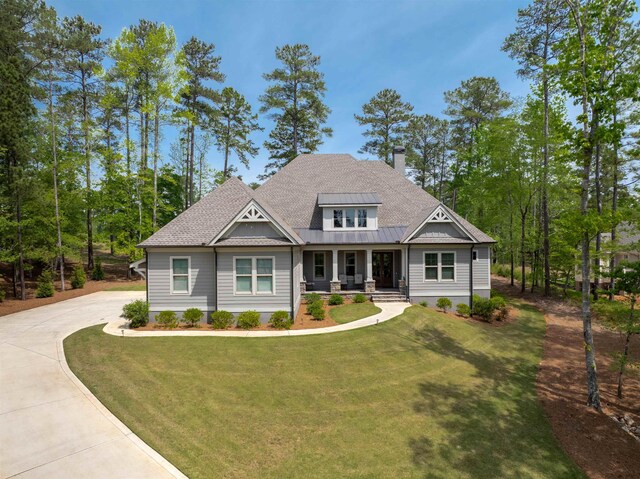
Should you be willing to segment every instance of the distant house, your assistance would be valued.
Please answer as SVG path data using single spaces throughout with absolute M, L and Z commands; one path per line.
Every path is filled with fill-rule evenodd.
M 259 310 L 264 321 L 276 309 L 297 313 L 303 293 L 310 291 L 349 294 L 360 291 L 380 300 L 387 299 L 434 302 L 441 297 L 449 297 L 453 303 L 470 303 L 473 294 L 489 297 L 491 244 L 495 241 L 404 177 L 404 149 L 395 149 L 394 154 L 395 169 L 380 161 L 360 161 L 346 154 L 302 154 L 254 191 L 237 178 L 231 178 L 139 245 L 145 249 L 149 301 L 152 314 L 165 310 L 182 311 L 192 306 L 209 312 L 221 309 L 236 313 L 250 309 Z

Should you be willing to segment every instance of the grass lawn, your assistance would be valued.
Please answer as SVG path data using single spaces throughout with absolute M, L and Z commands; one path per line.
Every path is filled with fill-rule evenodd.
M 108 288 L 106 291 L 146 291 L 146 284 L 142 283 L 144 284 L 124 284 L 120 286 L 116 286 Z
M 341 324 L 346 323 L 367 317 L 381 312 L 381 309 L 370 302 L 365 302 L 363 303 L 354 303 L 341 305 L 330 309 L 329 312 L 330 317 L 337 323 Z
M 360 330 L 317 336 L 272 338 L 169 337 L 159 338 L 119 338 L 102 333 L 102 325 L 84 329 L 65 339 L 64 348 L 70 367 L 104 404 L 145 441 L 191 478 L 427 478 L 559 478 L 584 477 L 557 445 L 535 394 L 535 378 L 545 327 L 542 315 L 529 307 L 521 310 L 519 319 L 503 327 L 493 327 L 446 316 L 431 309 L 414 306 L 394 320 Z

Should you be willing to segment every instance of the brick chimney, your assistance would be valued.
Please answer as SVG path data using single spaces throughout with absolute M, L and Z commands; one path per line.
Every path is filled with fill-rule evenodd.
M 394 169 L 398 171 L 404 175 L 405 173 L 405 168 L 406 164 L 405 159 L 405 148 L 401 146 L 393 146 L 393 156 L 392 154 L 393 161 L 393 165 Z

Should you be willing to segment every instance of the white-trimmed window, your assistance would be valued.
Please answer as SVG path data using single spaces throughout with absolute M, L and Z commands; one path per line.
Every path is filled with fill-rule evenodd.
M 234 293 L 240 295 L 275 294 L 275 275 L 274 271 L 275 261 L 275 257 L 234 257 Z
M 345 256 L 344 271 L 346 276 L 355 276 L 356 272 L 356 252 L 344 252 Z
M 322 280 L 326 279 L 326 257 L 325 252 L 313 252 L 313 262 L 314 280 Z
M 456 279 L 456 256 L 455 252 L 424 252 L 424 281 L 433 281 L 454 282 Z
M 170 274 L 171 278 L 171 294 L 190 294 L 190 257 L 170 257 L 171 266 L 171 270 Z
M 367 208 L 345 208 L 343 209 L 333 209 L 333 222 L 334 228 L 343 228 L 352 229 L 361 228 L 365 229 L 368 225 L 367 218 Z

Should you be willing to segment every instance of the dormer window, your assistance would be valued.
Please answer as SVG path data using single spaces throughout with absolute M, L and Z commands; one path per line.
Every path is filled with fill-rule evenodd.
M 333 209 L 333 228 L 367 228 L 368 225 L 367 220 L 367 208 L 342 208 L 340 209 Z

